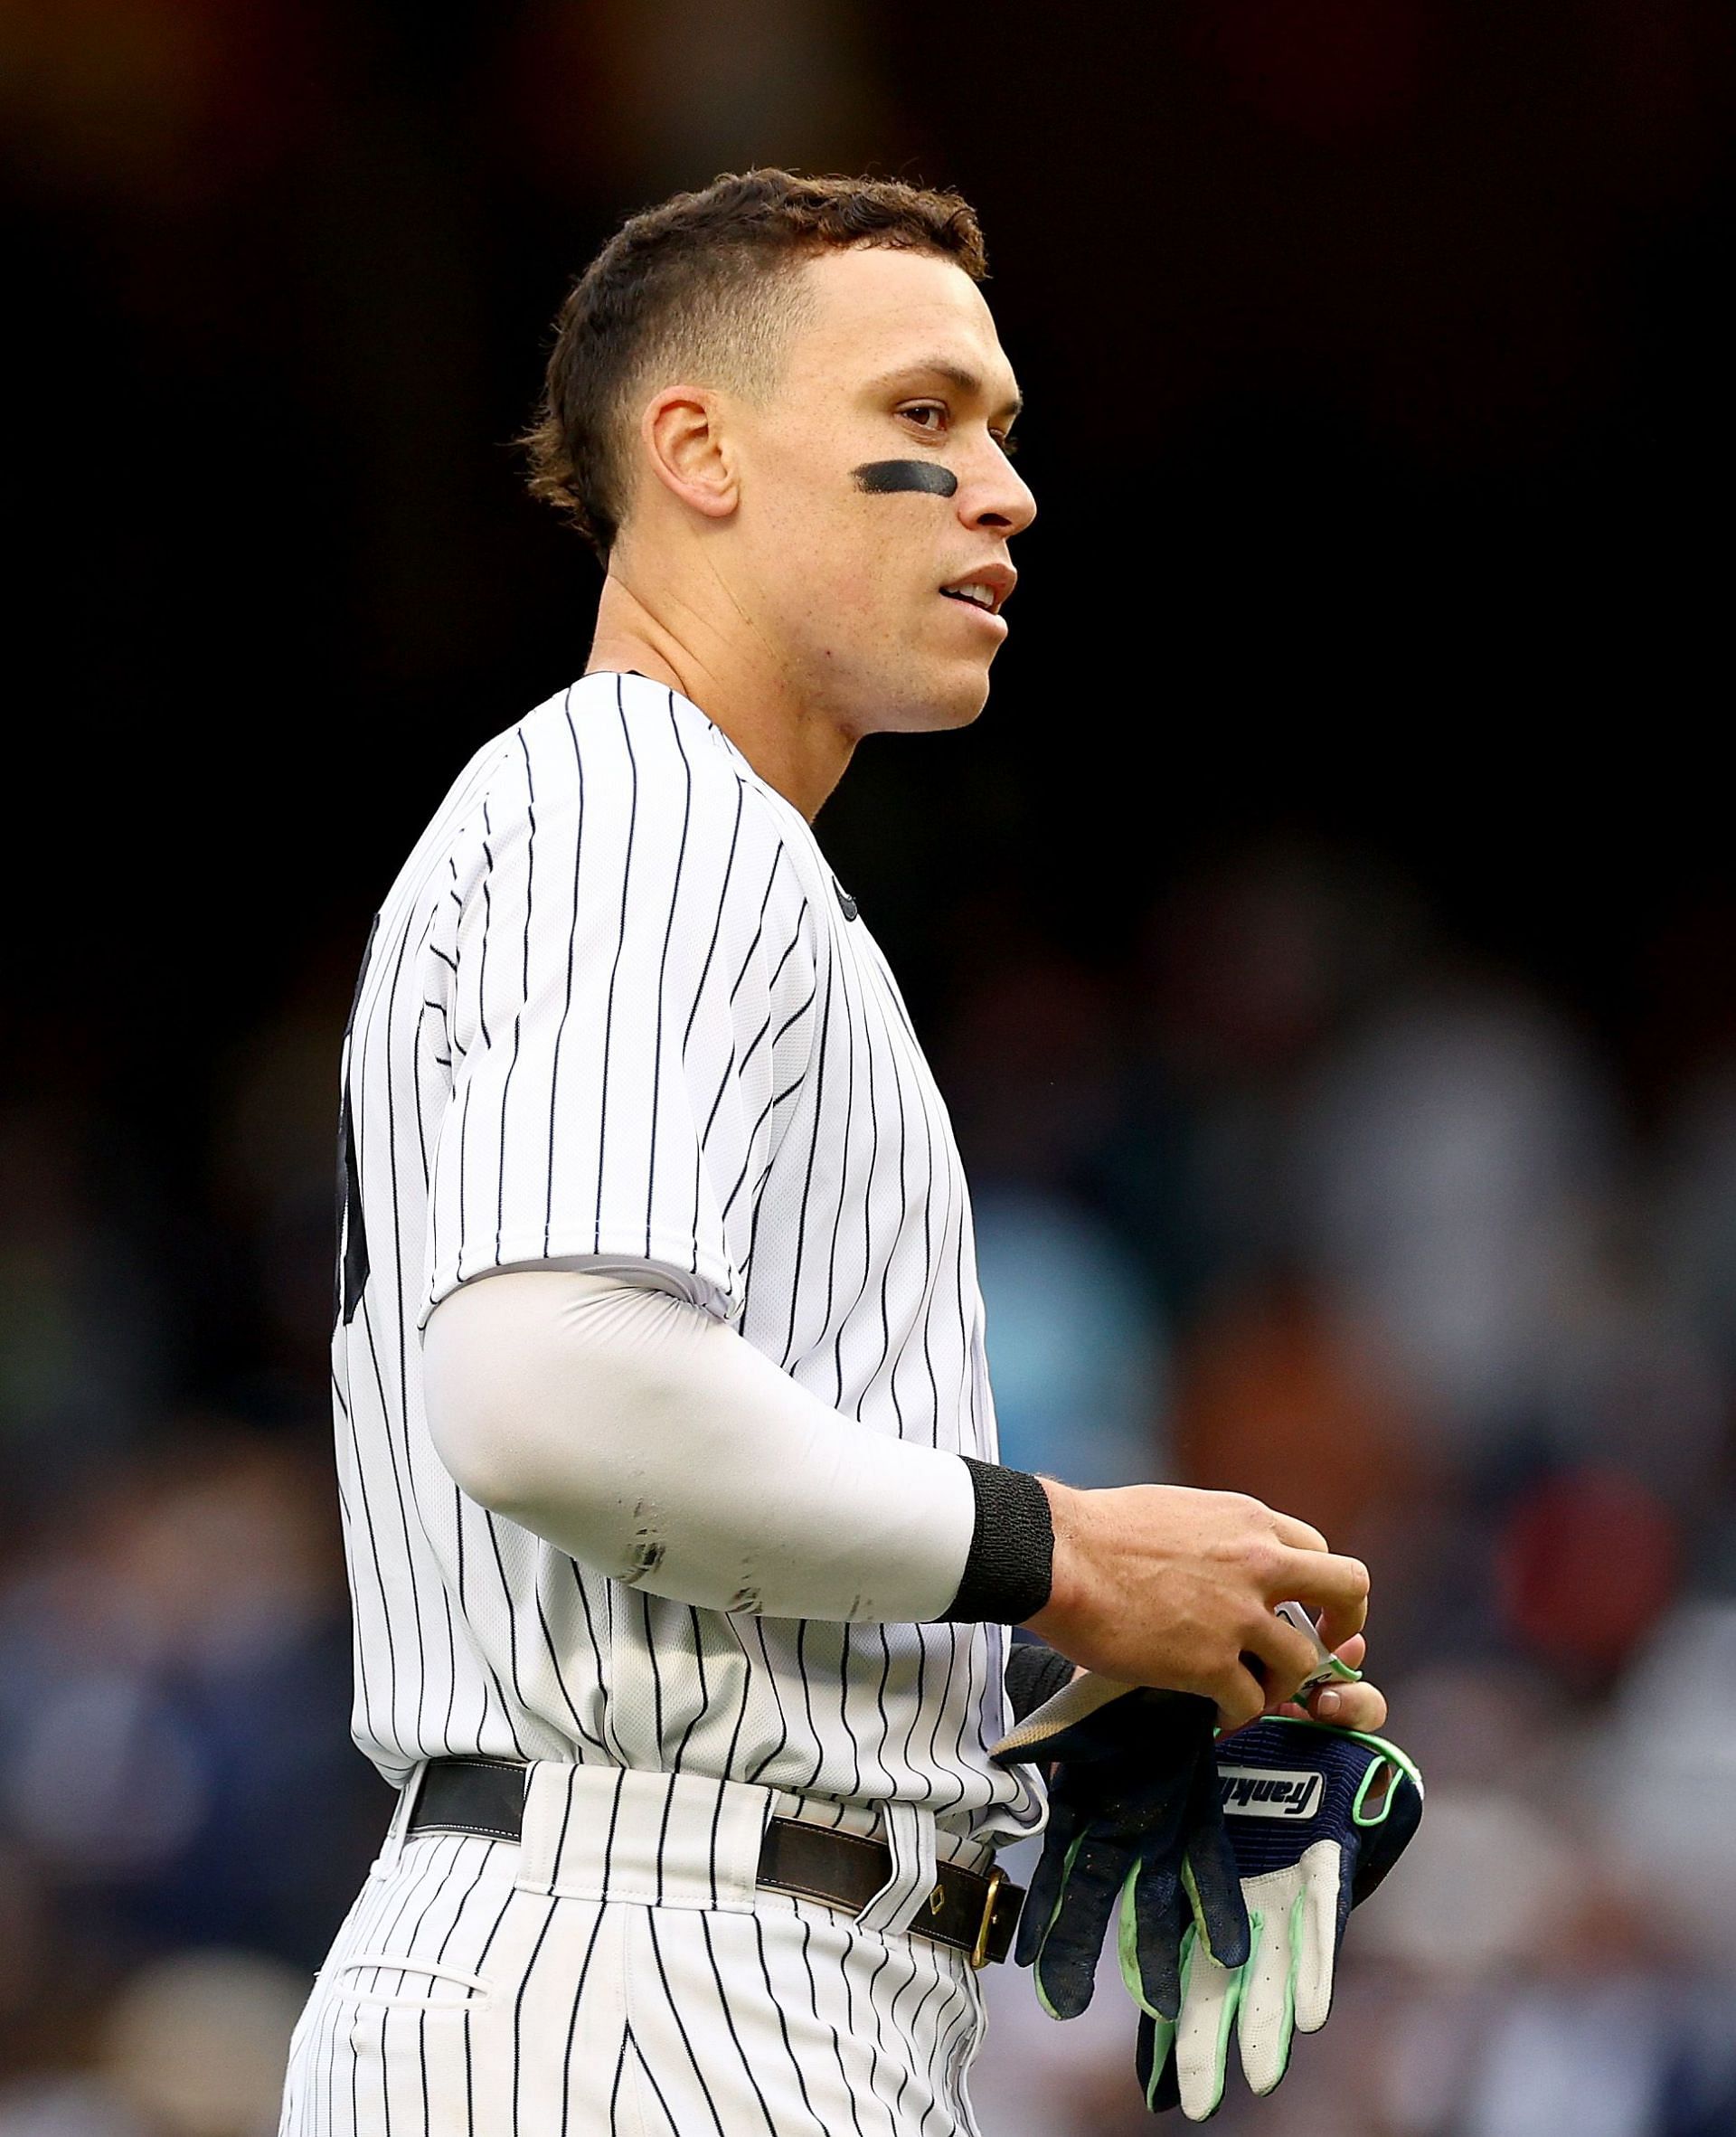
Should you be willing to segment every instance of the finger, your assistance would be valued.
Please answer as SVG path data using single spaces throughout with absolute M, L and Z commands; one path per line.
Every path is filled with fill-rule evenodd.
M 1213 1823 L 1196 1820 L 1182 1874 L 1198 1936 L 1208 1954 L 1227 1967 L 1244 1963 L 1249 1954 L 1250 1934 L 1239 1871 L 1231 1844 L 1220 1815 Z M 1206 1785 L 1215 1793 L 1217 1780 L 1215 1771 L 1208 1776 Z
M 1326 2024 L 1332 2003 L 1335 1956 L 1340 1933 L 1340 1879 L 1343 1874 L 1337 1849 L 1333 1848 L 1327 1867 L 1317 1862 L 1309 1868 L 1301 1903 L 1292 1924 L 1296 1960 L 1295 2020 L 1297 2029 L 1306 2033 L 1316 2032 Z
M 1223 2096 L 1230 2039 L 1241 1991 L 1242 1969 L 1225 1969 L 1205 1956 L 1195 1939 L 1189 1937 L 1184 1957 L 1182 2002 L 1174 2047 L 1177 2086 L 1183 2112 L 1191 2121 L 1203 2121 L 1215 2113 Z
M 1059 1795 L 1052 1791 L 1042 1856 L 1030 1883 L 1016 1930 L 1014 1962 L 1021 1967 L 1032 1967 L 1057 1913 L 1071 1860 L 1081 1841 L 1077 1816 Z
M 1368 1570 L 1359 1560 L 1333 1554 L 1297 1550 L 1282 1555 L 1278 1563 L 1279 1582 L 1273 1591 L 1273 1601 L 1293 1596 L 1316 1611 L 1323 1644 L 1335 1651 L 1362 1631 L 1366 1622 L 1369 1584 Z
M 1052 2017 L 1064 2019 L 1080 2015 L 1090 2003 L 1099 1963 L 1113 1915 L 1130 1867 L 1127 1850 L 1100 1839 L 1088 1829 L 1082 1845 L 1075 1851 L 1054 1916 L 1044 1934 L 1033 1971 L 1039 1998 Z
M 1292 1547 L 1316 1553 L 1326 1553 L 1329 1548 L 1322 1533 L 1307 1522 L 1273 1509 L 1272 1516 L 1275 1530 L 1279 1541 Z
M 1259 1667 L 1249 1664 L 1250 1671 L 1262 1678 L 1268 1707 L 1296 1697 L 1301 1685 L 1319 1667 L 1315 1643 L 1274 1614 L 1261 1619 L 1245 1636 L 1247 1651 L 1242 1658 L 1247 1664 L 1250 1653 Z
M 1335 1650 L 1338 1659 L 1351 1669 L 1360 1669 L 1365 1659 L 1367 1651 L 1367 1641 L 1358 1632 Z
M 1222 1731 L 1226 1734 L 1241 1728 L 1260 1718 L 1266 1710 L 1267 1696 L 1264 1688 L 1247 1669 L 1239 1665 L 1220 1682 L 1213 1695 Z
M 1188 1923 L 1188 1902 L 1178 1876 L 1159 1865 L 1148 1862 L 1138 1864 L 1122 1889 L 1117 1948 L 1123 1981 L 1132 2000 L 1146 2016 L 1173 2022 L 1178 2012 L 1180 1998 L 1179 1953 Z
M 1175 2031 L 1173 2022 L 1144 2016 L 1139 2022 L 1136 2055 L 1137 2073 L 1149 2111 L 1158 2113 L 1180 2104 L 1172 2052 Z
M 1237 2034 L 1241 2065 L 1250 2089 L 1258 2095 L 1271 2092 L 1281 2080 L 1288 2065 L 1294 2034 L 1293 1929 L 1305 1904 L 1300 1875 L 1294 1869 L 1258 1881 L 1264 1903 L 1253 1911 L 1255 1953 L 1243 1971 L 1243 1988 L 1237 2016 Z
M 1311 1717 L 1335 1726 L 1376 1734 L 1384 1726 L 1388 1713 L 1387 1701 L 1377 1687 L 1365 1683 L 1320 1688 L 1308 1701 Z

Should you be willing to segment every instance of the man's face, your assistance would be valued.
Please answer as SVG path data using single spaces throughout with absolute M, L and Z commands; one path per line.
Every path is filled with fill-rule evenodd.
M 1034 500 L 1006 459 L 1005 440 L 1018 404 L 1017 388 L 979 289 L 959 268 L 933 255 L 873 248 L 826 253 L 804 267 L 814 317 L 793 333 L 780 384 L 764 406 L 735 408 L 741 486 L 731 536 L 731 591 L 789 672 L 807 704 L 851 733 L 948 728 L 973 721 L 986 701 L 989 667 L 1008 627 L 996 611 L 1013 585 L 1006 544 L 1034 516 Z M 984 608 L 958 591 L 975 582 Z

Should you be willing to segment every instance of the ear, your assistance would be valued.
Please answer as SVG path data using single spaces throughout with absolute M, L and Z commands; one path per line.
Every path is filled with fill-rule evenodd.
M 684 505 L 705 517 L 722 520 L 735 512 L 739 500 L 736 459 L 725 431 L 721 397 L 708 389 L 682 385 L 665 389 L 647 403 L 641 417 L 641 436 L 652 469 L 664 487 Z

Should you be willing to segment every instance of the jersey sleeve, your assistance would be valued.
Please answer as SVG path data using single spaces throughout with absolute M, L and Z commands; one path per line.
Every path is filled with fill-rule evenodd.
M 675 1278 L 685 1295 L 725 1320 L 742 1310 L 760 1189 L 807 1072 L 823 938 L 775 808 L 710 736 L 643 693 L 630 707 L 595 704 L 519 737 L 518 763 L 492 790 L 448 862 L 449 893 L 426 946 L 429 980 L 449 999 L 453 1085 L 431 1161 L 427 1284 L 420 1319 L 458 1284 L 491 1269 L 544 1262 L 626 1263 Z

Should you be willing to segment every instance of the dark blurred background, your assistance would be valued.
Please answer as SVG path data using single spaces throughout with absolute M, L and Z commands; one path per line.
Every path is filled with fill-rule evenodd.
M 347 1741 L 349 1646 L 326 1413 L 337 1039 L 370 914 L 468 753 L 582 667 L 597 580 L 588 552 L 524 496 L 513 450 L 564 286 L 627 211 L 754 161 L 956 183 L 986 221 L 998 325 L 1029 399 L 1021 465 L 1042 502 L 989 713 L 965 735 L 867 744 L 818 829 L 910 992 L 971 1164 L 1006 1458 L 1089 1483 L 1163 1475 L 1259 1491 L 1374 1565 L 1373 1664 L 1430 1782 L 1430 1818 L 1405 1873 L 1359 1921 L 1333 2026 L 1267 2104 L 1231 2095 L 1221 2127 L 1290 2137 L 1730 2137 L 1736 2114 L 1736 884 L 1716 752 L 1729 601 L 1732 15 L 1711 0 L 1212 0 L 944 13 L 895 0 L 517 0 L 450 14 L 364 0 L 0 0 L 0 139 L 20 647 L 8 756 L 14 840 L 0 1130 L 0 2137 L 250 2137 L 270 2129 L 287 2027 L 384 1825 L 388 1793 Z M 987 2137 L 1136 2131 L 1130 2015 L 1117 1989 L 1072 2028 L 1027 2024 L 1028 1978 L 1001 1969 L 976 2093 Z

